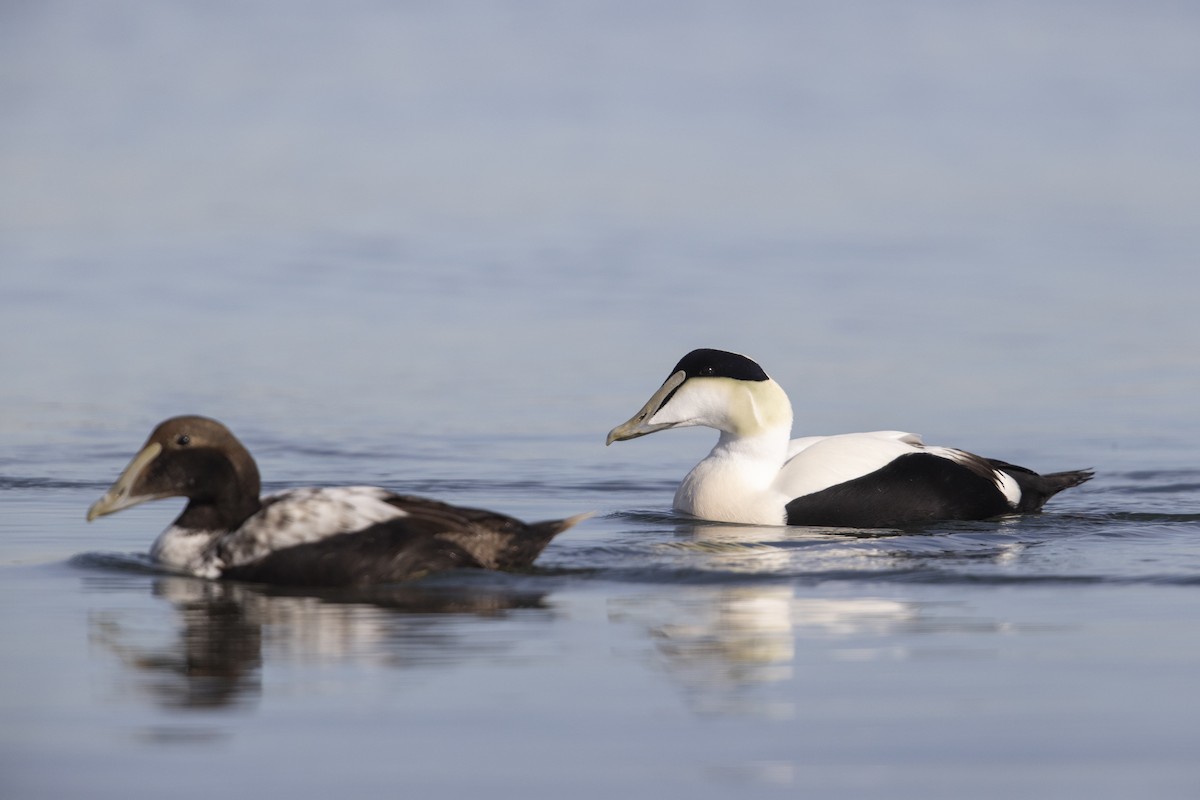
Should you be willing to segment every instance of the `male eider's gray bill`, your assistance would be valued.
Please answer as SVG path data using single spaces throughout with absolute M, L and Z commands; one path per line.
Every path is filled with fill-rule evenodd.
M 260 498 L 260 477 L 252 456 L 223 424 L 201 416 L 174 417 L 160 424 L 110 488 L 87 512 L 88 521 L 151 500 L 180 495 L 188 501 L 182 513 L 154 542 L 150 555 L 165 568 L 193 576 L 312 587 L 356 586 L 410 580 L 435 572 L 459 568 L 507 570 L 528 568 L 554 537 L 591 515 L 585 514 L 531 524 L 487 510 L 464 508 L 366 485 L 293 489 Z
M 701 519 L 763 525 L 797 524 L 846 527 L 898 527 L 949 519 L 984 519 L 1008 514 L 1036 512 L 1056 493 L 1088 481 L 1093 474 L 1089 469 L 1044 474 L 953 448 L 925 445 L 918 435 L 899 431 L 879 431 L 791 439 L 792 408 L 785 391 L 755 362 L 743 355 L 701 348 L 683 356 L 664 383 L 632 418 L 609 431 L 606 443 L 631 439 L 674 427 L 707 426 L 722 434 L 710 453 L 682 481 L 673 499 L 675 509 Z
M 675 427 L 672 423 L 656 423 L 649 422 L 657 411 L 668 402 L 672 395 L 687 378 L 685 372 L 677 371 L 670 376 L 660 388 L 634 416 L 609 432 L 606 441 L 606 447 L 614 442 L 637 438 L 657 431 Z

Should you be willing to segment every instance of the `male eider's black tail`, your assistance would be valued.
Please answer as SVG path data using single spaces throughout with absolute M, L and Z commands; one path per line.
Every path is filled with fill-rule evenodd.
M 1009 474 L 1016 480 L 1021 490 L 1021 498 L 1016 511 L 1024 513 L 1039 511 L 1051 497 L 1064 490 L 1077 486 L 1094 478 L 1094 472 L 1090 469 L 1041 474 L 1036 473 L 1031 470 L 1001 461 L 989 459 L 990 463 L 997 469 Z

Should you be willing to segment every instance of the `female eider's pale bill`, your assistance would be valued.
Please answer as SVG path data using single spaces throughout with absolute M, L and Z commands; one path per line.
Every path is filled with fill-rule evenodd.
M 457 568 L 518 569 L 529 566 L 554 536 L 590 515 L 530 524 L 495 512 L 461 507 L 366 486 L 295 489 L 260 498 L 259 470 L 249 452 L 222 423 L 201 416 L 180 416 L 161 422 L 110 489 L 87 512 L 88 521 L 151 500 L 179 496 L 189 500 L 181 514 L 155 541 L 150 556 L 169 569 L 197 576 L 302 586 L 351 586 L 409 580 L 434 572 Z
M 700 426 L 715 428 L 721 435 L 710 453 L 681 481 L 673 505 L 681 512 L 707 520 L 755 524 L 869 528 L 911 526 L 938 520 L 974 520 L 1037 511 L 1056 493 L 1091 479 L 1090 469 L 1040 475 L 1025 468 L 951 448 L 925 445 L 918 435 L 893 430 L 791 439 L 792 409 L 786 393 L 756 362 L 740 354 L 700 348 L 682 358 L 662 385 L 632 418 L 609 432 L 606 443 L 631 439 L 670 428 Z

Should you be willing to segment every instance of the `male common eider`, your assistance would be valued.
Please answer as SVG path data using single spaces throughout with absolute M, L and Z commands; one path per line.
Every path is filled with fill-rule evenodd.
M 344 587 L 409 580 L 434 572 L 457 568 L 511 569 L 529 566 L 552 538 L 589 515 L 530 524 L 493 512 L 453 506 L 425 498 L 395 494 L 380 488 L 363 486 L 291 489 L 259 499 L 260 474 L 248 450 L 220 422 L 200 416 L 180 416 L 161 422 L 107 493 L 88 510 L 88 521 L 151 500 L 182 495 L 189 500 L 182 513 L 154 542 L 150 556 L 170 569 L 202 577 L 299 586 Z
M 918 434 L 884 431 L 789 439 L 793 415 L 787 395 L 753 360 L 741 355 L 713 349 L 697 349 L 680 360 L 664 383 L 635 416 L 608 433 L 607 444 L 677 427 L 706 426 L 721 431 L 717 445 L 683 480 L 674 497 L 674 508 L 701 519 L 763 525 L 803 525 L 866 528 L 908 526 L 938 520 L 973 520 L 1039 510 L 1052 495 L 1091 479 L 1090 469 L 1040 475 L 1024 468 L 950 448 L 924 445 Z

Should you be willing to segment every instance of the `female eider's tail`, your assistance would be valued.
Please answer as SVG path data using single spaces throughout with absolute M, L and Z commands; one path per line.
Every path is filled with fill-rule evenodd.
M 1094 472 L 1090 469 L 1067 471 L 1044 474 L 1039 474 L 1030 470 L 1001 461 L 989 459 L 993 467 L 1006 473 L 1014 478 L 1021 490 L 1021 498 L 1016 511 L 1024 513 L 1039 511 L 1049 499 L 1058 493 L 1086 482 L 1094 477 Z
M 577 514 L 565 519 L 546 521 L 534 523 L 532 527 L 540 528 L 544 527 L 548 530 L 552 529 L 551 538 L 556 535 L 567 530 L 579 523 L 596 515 L 595 511 Z
M 585 512 L 564 519 L 543 521 L 528 524 L 529 529 L 526 535 L 530 538 L 534 539 L 543 538 L 543 547 L 551 541 L 554 537 L 581 522 L 594 516 L 596 512 Z
M 476 548 L 472 554 L 479 558 L 488 568 L 504 570 L 528 568 L 554 537 L 586 519 L 594 516 L 594 511 L 575 515 L 564 519 L 544 521 L 526 524 L 493 547 Z M 471 546 L 467 544 L 466 549 L 471 550 Z

